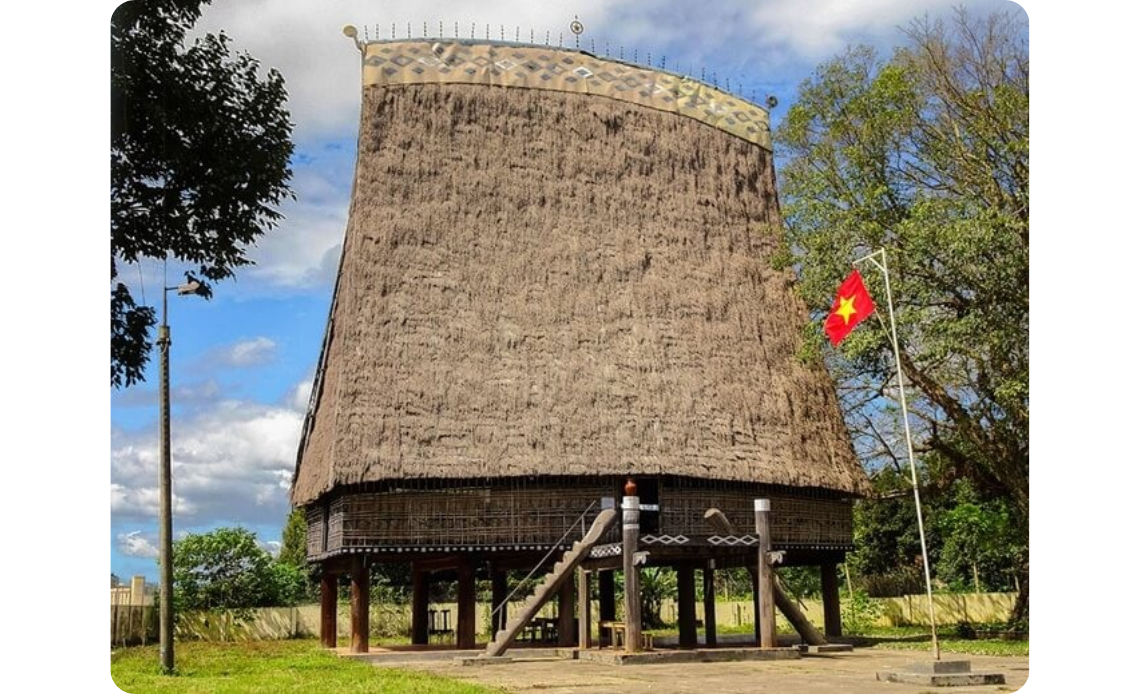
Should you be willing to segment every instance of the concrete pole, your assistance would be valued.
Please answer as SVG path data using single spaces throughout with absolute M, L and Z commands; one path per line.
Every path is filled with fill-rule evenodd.
M 175 667 L 174 643 L 172 522 L 172 494 L 170 429 L 169 354 L 171 342 L 169 327 L 167 323 L 167 296 L 163 291 L 163 315 L 156 342 L 160 353 L 160 410 L 159 513 L 160 517 L 159 534 L 160 579 L 159 590 L 159 622 L 160 660 L 161 668 L 165 674 L 172 674 Z
M 756 531 L 759 540 L 758 546 L 757 599 L 759 607 L 759 644 L 761 648 L 775 648 L 777 645 L 775 623 L 775 608 L 773 592 L 773 577 L 769 557 L 771 549 L 771 540 L 769 523 L 770 499 L 756 499 L 754 503 Z
M 641 652 L 641 622 L 639 572 L 634 562 L 639 540 L 639 496 L 625 496 L 622 501 L 623 517 L 623 539 L 624 605 L 625 631 L 626 640 L 625 647 L 626 652 L 631 653 Z

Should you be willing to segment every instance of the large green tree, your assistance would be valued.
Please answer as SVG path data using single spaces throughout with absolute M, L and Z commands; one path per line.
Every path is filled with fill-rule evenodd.
M 232 276 L 234 269 L 250 263 L 245 248 L 281 220 L 277 207 L 289 194 L 292 125 L 286 106 L 287 95 L 281 74 L 271 69 L 262 77 L 258 61 L 245 53 L 231 54 L 225 34 L 208 34 L 186 46 L 185 36 L 210 0 L 132 0 L 116 8 L 111 24 L 111 384 L 117 388 L 141 381 L 151 348 L 150 331 L 156 321 L 154 308 L 139 303 L 119 277 L 120 264 L 170 258 L 196 267 L 204 280 L 219 280 Z
M 1029 213 L 1028 135 L 1029 63 L 1024 15 L 994 14 L 978 18 L 959 10 L 950 21 L 915 21 L 905 30 L 907 45 L 885 59 L 869 48 L 855 48 L 822 65 L 800 88 L 797 100 L 775 135 L 783 159 L 781 186 L 788 240 L 786 260 L 797 268 L 802 293 L 810 305 L 824 310 L 854 259 L 882 246 L 887 249 L 906 381 L 911 390 L 919 453 L 938 485 L 959 476 L 972 479 L 982 494 L 1009 499 L 1013 527 L 1027 537 L 1029 498 L 1029 387 L 1028 337 Z M 859 452 L 874 466 L 887 465 L 902 470 L 893 359 L 884 328 L 873 324 L 852 334 L 838 354 L 827 350 L 824 356 L 836 378 Z M 1019 568 L 1021 592 L 1014 617 L 1028 617 L 1028 554 Z M 885 310 L 885 292 L 878 272 L 865 272 L 871 290 Z M 817 325 L 807 337 L 807 349 L 825 350 Z
M 174 599 L 178 610 L 241 610 L 258 607 L 291 605 L 305 595 L 305 575 L 295 566 L 274 560 L 268 552 L 257 544 L 255 533 L 239 527 L 231 528 L 223 527 L 204 534 L 190 534 L 173 544 Z

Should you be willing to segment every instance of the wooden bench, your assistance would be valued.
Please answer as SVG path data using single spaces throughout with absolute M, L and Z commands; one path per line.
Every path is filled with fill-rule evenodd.
M 607 620 L 600 622 L 600 628 L 603 634 L 608 631 L 610 635 L 610 642 L 613 649 L 617 650 L 623 647 L 626 639 L 626 626 L 624 622 Z M 641 637 L 642 643 L 643 650 L 653 650 L 653 635 L 648 633 L 642 633 Z

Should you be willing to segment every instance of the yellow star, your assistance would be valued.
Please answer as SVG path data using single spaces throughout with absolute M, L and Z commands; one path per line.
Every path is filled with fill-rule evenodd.
M 836 309 L 835 313 L 843 318 L 845 325 L 849 324 L 851 315 L 855 314 L 857 311 L 855 307 L 855 297 L 854 295 L 850 297 L 840 297 L 840 306 Z

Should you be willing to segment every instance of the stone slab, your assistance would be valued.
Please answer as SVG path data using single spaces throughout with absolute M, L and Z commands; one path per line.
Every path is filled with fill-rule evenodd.
M 716 648 L 718 649 L 662 650 L 632 653 L 604 649 L 577 651 L 577 660 L 612 665 L 637 665 L 753 661 L 784 660 L 801 658 L 799 648 L 784 648 L 762 649 L 757 648 L 737 649 Z
M 880 672 L 875 676 L 879 681 L 937 687 L 992 685 L 1006 684 L 1005 676 L 1001 673 L 989 672 L 947 673 L 943 674 L 898 671 L 894 672 Z
M 849 652 L 853 652 L 853 646 L 850 644 L 835 643 L 831 644 L 817 645 L 804 645 L 798 646 L 801 654 L 806 655 L 828 654 L 832 653 Z
M 969 660 L 928 660 L 924 661 L 915 661 L 907 664 L 906 671 L 914 673 L 925 674 L 958 674 L 971 672 L 971 665 Z

